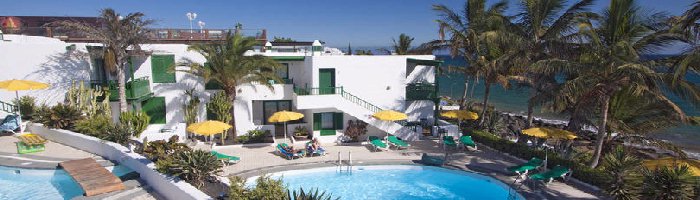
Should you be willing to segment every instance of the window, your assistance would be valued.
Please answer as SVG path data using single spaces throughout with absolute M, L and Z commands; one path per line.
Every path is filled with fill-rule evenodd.
M 314 113 L 313 130 L 318 130 L 322 136 L 327 135 L 335 135 L 337 130 L 343 130 L 343 113 L 323 112 L 325 113 Z
M 146 112 L 146 114 L 150 117 L 150 121 L 149 124 L 165 124 L 166 122 L 166 109 L 165 98 L 163 97 L 153 97 L 151 98 L 146 100 L 142 102 L 142 111 Z
M 275 101 L 263 101 L 263 124 L 273 124 L 269 122 L 266 120 L 276 112 L 285 110 L 287 111 L 291 111 L 291 101 L 289 100 L 279 100 Z M 295 123 L 293 122 L 288 122 L 291 123 Z
M 168 72 L 170 67 L 174 66 L 174 55 L 151 55 L 151 63 L 153 82 L 156 83 L 176 83 L 176 78 L 175 73 Z
M 288 79 L 289 77 L 288 73 L 289 71 L 289 64 L 287 63 L 281 63 L 281 65 L 277 70 L 276 72 L 278 77 L 282 79 Z

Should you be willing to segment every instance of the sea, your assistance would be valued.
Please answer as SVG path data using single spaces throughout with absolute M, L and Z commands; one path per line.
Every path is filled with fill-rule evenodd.
M 492 85 L 491 92 L 488 103 L 494 105 L 497 110 L 514 114 L 526 116 L 527 102 L 529 92 L 527 87 L 513 87 L 506 89 L 499 85 Z M 674 144 L 684 149 L 688 155 L 696 159 L 700 159 L 700 126 L 681 125 L 676 127 L 660 130 L 650 134 L 651 137 L 663 140 Z M 445 96 L 449 96 L 456 100 L 461 98 L 465 87 L 463 77 L 459 74 L 446 73 L 441 74 L 438 78 L 440 95 Z M 685 111 L 688 116 L 700 116 L 700 108 L 676 96 L 671 96 L 671 100 L 677 104 Z M 536 107 L 534 116 L 538 118 L 566 123 L 568 117 L 557 113 L 545 112 Z M 437 55 L 437 59 L 444 61 L 444 66 L 448 65 L 455 66 L 466 66 L 464 59 L 460 57 L 453 58 L 447 55 Z M 484 93 L 484 84 L 482 80 L 475 87 L 470 98 L 474 99 L 481 103 Z M 700 85 L 700 75 L 696 74 L 688 74 L 688 80 Z

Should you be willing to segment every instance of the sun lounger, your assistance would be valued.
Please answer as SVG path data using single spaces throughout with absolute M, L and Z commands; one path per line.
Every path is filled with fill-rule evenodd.
M 306 145 L 306 149 L 309 155 L 312 156 L 317 155 L 321 156 L 325 155 L 325 149 L 324 149 L 321 147 L 319 147 L 315 150 L 313 150 L 312 142 L 307 142 Z
M 390 144 L 394 146 L 398 149 L 401 148 L 405 148 L 409 146 L 411 146 L 410 145 L 402 140 L 401 140 L 395 136 L 391 135 L 392 136 L 388 136 L 387 140 L 388 140 Z
M 543 160 L 536 157 L 534 157 L 531 159 L 526 163 L 520 165 L 509 167 L 506 169 L 509 171 L 515 173 L 519 175 L 527 174 L 528 172 L 536 169 L 543 165 Z
M 455 142 L 453 137 L 451 136 L 443 136 L 443 144 L 448 147 L 452 147 L 456 148 L 457 147 L 457 143 Z
M 542 181 L 546 184 L 545 185 L 552 182 L 555 178 L 559 178 L 560 177 L 564 179 L 566 178 L 567 174 L 571 174 L 571 169 L 569 168 L 557 165 L 552 169 L 548 171 L 531 175 L 530 174 L 529 179 L 538 181 Z
M 0 125 L 0 131 L 3 132 L 14 132 L 14 131 L 19 129 L 18 116 L 19 115 L 12 115 L 12 114 L 6 116 Z
M 277 149 L 280 154 L 286 158 L 290 160 L 295 158 L 299 158 L 304 157 L 305 152 L 289 152 L 285 149 L 289 146 L 285 143 L 281 143 L 277 145 Z
M 240 158 L 236 156 L 232 156 L 228 155 L 215 151 L 211 151 L 211 154 L 217 158 L 217 160 L 218 160 L 222 161 L 225 165 L 228 164 L 234 164 L 239 162 L 240 160 Z
M 459 138 L 460 145 L 461 143 L 464 147 L 469 146 L 470 146 L 476 149 L 476 145 L 474 141 L 473 141 L 471 136 L 464 135 Z
M 373 146 L 375 150 L 376 151 L 382 149 L 380 150 L 384 150 L 388 149 L 388 145 L 376 136 L 369 136 L 368 139 Z

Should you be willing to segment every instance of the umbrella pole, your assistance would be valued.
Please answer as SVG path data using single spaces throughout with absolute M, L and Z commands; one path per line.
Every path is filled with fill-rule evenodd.
M 287 133 L 287 129 L 286 122 L 283 122 L 284 133 L 285 143 L 287 142 L 287 138 L 288 134 Z
M 24 132 L 23 131 L 22 124 L 22 120 L 21 111 L 19 103 L 20 103 L 19 98 L 18 91 L 15 91 L 16 95 L 16 100 L 17 98 L 16 103 L 18 105 L 15 105 L 17 109 L 18 117 L 18 126 L 19 124 L 20 133 Z

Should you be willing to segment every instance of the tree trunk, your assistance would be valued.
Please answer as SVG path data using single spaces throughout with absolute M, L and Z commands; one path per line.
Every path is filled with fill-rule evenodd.
M 610 97 L 606 95 L 603 100 L 602 102 L 601 113 L 602 115 L 600 125 L 598 128 L 596 143 L 594 154 L 589 166 L 594 169 L 598 164 L 601 156 L 603 146 L 607 131 L 606 130 L 607 121 Z
M 490 87 L 491 83 L 487 81 L 485 83 L 484 96 L 482 106 L 482 112 L 481 112 L 479 125 L 480 127 L 484 125 L 486 112 L 488 108 L 487 104 L 488 102 L 490 91 Z
M 531 128 L 533 124 L 533 112 L 534 108 L 533 104 L 528 102 L 527 118 L 526 127 L 527 128 Z
M 227 95 L 228 95 L 232 105 L 230 109 L 230 111 L 231 119 L 229 123 L 232 127 L 230 130 L 230 137 L 231 135 L 233 142 L 237 138 L 237 134 L 235 122 L 235 102 L 237 95 L 236 87 L 235 86 L 230 89 L 225 91 Z M 222 136 L 222 145 L 224 140 Z
M 469 87 L 469 83 L 465 76 L 465 83 L 464 81 L 465 87 L 463 91 L 463 93 L 459 106 L 460 106 L 460 110 L 464 110 L 466 106 L 467 96 Z
M 126 96 L 126 87 L 125 89 L 126 80 L 124 67 L 122 62 L 118 62 L 120 63 L 117 63 L 117 74 L 118 84 L 119 100 L 120 112 L 127 112 L 128 110 L 128 106 Z

